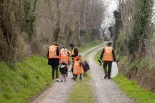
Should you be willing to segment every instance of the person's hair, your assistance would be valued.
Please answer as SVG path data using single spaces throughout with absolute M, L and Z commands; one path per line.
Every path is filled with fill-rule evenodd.
M 85 59 L 82 61 L 87 62 L 87 60 Z
M 66 46 L 62 46 L 62 48 L 66 48 Z
M 59 43 L 56 43 L 56 46 L 59 46 Z
M 66 64 L 63 60 L 62 65 L 66 65 Z
M 53 45 L 57 45 L 57 43 L 55 42 L 53 42 Z
M 70 45 L 71 47 L 75 45 L 71 43 Z
M 112 44 L 110 41 L 107 45 L 107 46 L 111 46 Z
M 80 53 L 77 55 L 80 57 L 82 57 L 82 54 Z

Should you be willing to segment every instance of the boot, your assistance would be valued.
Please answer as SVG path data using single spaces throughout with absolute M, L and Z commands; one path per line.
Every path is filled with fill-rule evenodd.
M 108 76 L 109 75 L 105 75 L 104 79 L 106 79 Z

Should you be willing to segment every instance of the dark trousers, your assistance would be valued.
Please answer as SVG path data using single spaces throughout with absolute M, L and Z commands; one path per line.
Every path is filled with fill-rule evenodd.
M 74 78 L 73 70 L 74 64 L 74 62 L 72 62 L 72 63 L 71 71 L 73 75 Z
M 58 78 L 58 65 L 51 65 L 52 69 L 52 79 L 55 79 L 55 70 L 56 72 L 56 78 Z
M 103 67 L 104 69 L 105 76 L 108 76 L 109 79 L 111 74 L 112 61 L 104 61 Z M 106 67 L 107 69 L 107 64 L 108 66 L 108 73 L 107 71 Z
M 78 74 L 74 74 L 74 78 L 77 79 Z M 82 75 L 81 73 L 79 79 L 82 80 Z

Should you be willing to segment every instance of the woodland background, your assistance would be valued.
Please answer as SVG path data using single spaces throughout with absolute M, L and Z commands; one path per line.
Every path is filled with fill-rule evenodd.
M 46 56 L 48 46 L 52 44 L 55 41 L 63 45 L 67 45 L 72 42 L 76 46 L 80 46 L 84 43 L 93 41 L 100 38 L 102 33 L 101 26 L 102 22 L 104 18 L 104 4 L 102 0 L 0 0 L 0 60 L 8 62 L 9 64 L 13 64 L 33 54 L 38 54 L 44 56 Z

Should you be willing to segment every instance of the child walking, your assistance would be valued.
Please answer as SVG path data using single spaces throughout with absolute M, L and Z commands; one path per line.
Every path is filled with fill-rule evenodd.
M 80 53 L 76 58 L 74 62 L 73 70 L 74 78 L 72 78 L 76 81 L 78 74 L 80 75 L 80 80 L 82 80 L 82 75 L 83 71 L 82 64 L 82 55 Z
M 64 82 L 66 82 L 66 77 L 68 70 L 67 64 L 64 62 L 62 62 L 60 66 L 61 78 L 60 82 L 61 81 L 62 83 L 64 79 Z
M 84 71 L 84 75 L 82 76 L 87 77 L 87 71 L 90 70 L 89 64 L 88 63 L 86 59 L 84 59 L 83 63 L 82 61 L 82 66 Z

